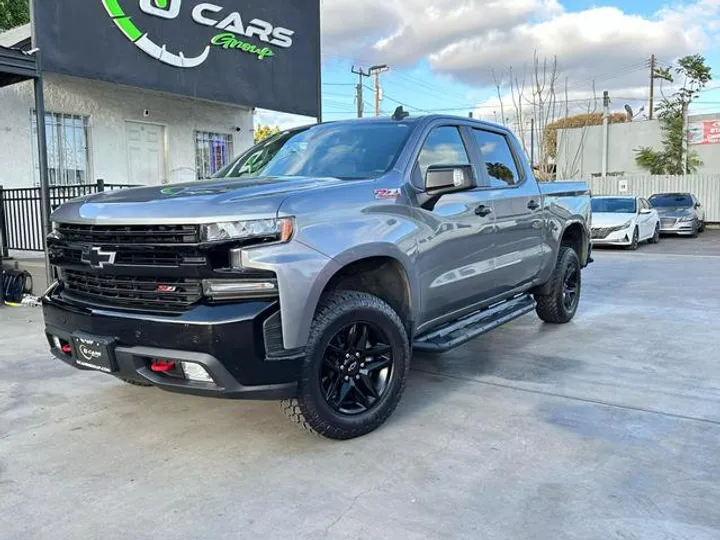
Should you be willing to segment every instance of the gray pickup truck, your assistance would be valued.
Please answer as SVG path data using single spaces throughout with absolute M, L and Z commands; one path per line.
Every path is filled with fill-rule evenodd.
M 590 261 L 590 196 L 585 183 L 537 183 L 515 137 L 505 128 L 469 119 L 434 115 L 412 119 L 400 110 L 391 118 L 333 122 L 286 131 L 251 148 L 210 181 L 100 193 L 70 202 L 52 214 L 53 231 L 48 240 L 49 256 L 59 278 L 43 297 L 47 339 L 54 356 L 76 368 L 109 373 L 128 383 L 188 394 L 225 398 L 281 400 L 288 416 L 306 429 L 330 438 L 347 439 L 366 434 L 384 423 L 398 404 L 408 376 L 412 351 L 444 352 L 533 310 L 547 323 L 566 323 L 573 318 L 579 303 L 582 270 Z

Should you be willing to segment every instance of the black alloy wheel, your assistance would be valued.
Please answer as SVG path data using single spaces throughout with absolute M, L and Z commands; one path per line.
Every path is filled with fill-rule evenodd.
M 574 265 L 569 265 L 566 270 L 563 280 L 563 306 L 567 312 L 573 312 L 576 308 L 579 300 L 580 280 L 579 281 L 580 269 Z
M 352 323 L 339 330 L 330 340 L 326 348 L 322 366 L 319 373 L 321 390 L 326 401 L 330 407 L 341 414 L 356 415 L 371 410 L 388 389 L 388 384 L 392 376 L 393 364 L 393 355 L 389 340 L 381 328 L 372 323 L 361 321 Z
M 367 434 L 381 426 L 392 414 L 401 398 L 409 371 L 411 352 L 406 325 L 396 311 L 380 298 L 365 292 L 345 290 L 335 290 L 324 295 L 315 314 L 307 344 L 296 397 L 282 401 L 283 410 L 291 420 L 310 432 L 332 439 L 350 439 Z
M 580 302 L 582 279 L 581 264 L 576 252 L 571 247 L 561 247 L 557 262 L 551 278 L 547 284 L 545 294 L 535 294 L 536 306 L 536 311 L 539 317 L 545 322 L 555 324 L 564 324 L 572 320 L 576 313 Z

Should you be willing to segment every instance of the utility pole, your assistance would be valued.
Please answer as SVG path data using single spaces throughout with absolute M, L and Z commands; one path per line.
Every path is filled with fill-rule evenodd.
M 650 81 L 649 104 L 649 120 L 653 120 L 654 104 L 654 81 L 656 77 L 656 58 L 653 53 L 650 60 Z
M 688 173 L 689 145 L 688 133 L 689 129 L 689 110 L 688 103 L 683 100 L 682 109 L 683 122 L 682 157 L 682 171 L 683 175 L 689 174 Z
M 380 73 L 386 72 L 390 70 L 389 66 L 384 64 L 380 65 L 371 66 L 369 70 L 370 75 L 374 76 L 375 80 L 375 116 L 380 116 L 380 102 L 382 99 L 382 91 L 380 83 Z
M 601 173 L 602 177 L 606 177 L 608 170 L 608 154 L 609 132 L 609 112 L 610 100 L 608 91 L 603 91 L 603 141 L 602 152 Z
M 363 88 L 364 87 L 363 78 L 370 77 L 370 73 L 364 71 L 361 67 L 357 69 L 353 66 L 351 70 L 352 73 L 358 75 L 358 83 L 356 87 L 357 115 L 358 118 L 362 118 L 364 111 Z

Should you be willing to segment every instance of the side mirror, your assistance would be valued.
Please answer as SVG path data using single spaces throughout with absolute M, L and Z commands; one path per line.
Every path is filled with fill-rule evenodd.
M 428 195 L 435 196 L 439 196 L 443 194 L 468 190 L 477 187 L 477 179 L 474 167 L 468 164 L 462 164 L 458 165 L 432 165 L 428 167 L 425 179 L 425 188 Z
M 697 209 L 701 208 L 701 204 L 699 202 L 695 204 L 695 208 Z
M 645 208 L 640 210 L 640 214 L 651 214 L 653 210 Z

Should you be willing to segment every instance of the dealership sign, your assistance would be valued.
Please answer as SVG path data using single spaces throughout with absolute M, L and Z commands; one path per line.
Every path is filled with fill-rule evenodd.
M 45 71 L 101 80 L 200 98 L 253 107 L 260 107 L 317 117 L 319 100 L 320 38 L 319 0 L 216 0 L 209 2 L 190 0 L 37 0 L 34 34 L 42 51 Z
M 690 123 L 688 131 L 688 140 L 690 145 L 697 145 L 720 144 L 720 120 L 715 120 L 713 121 L 706 121 Z

